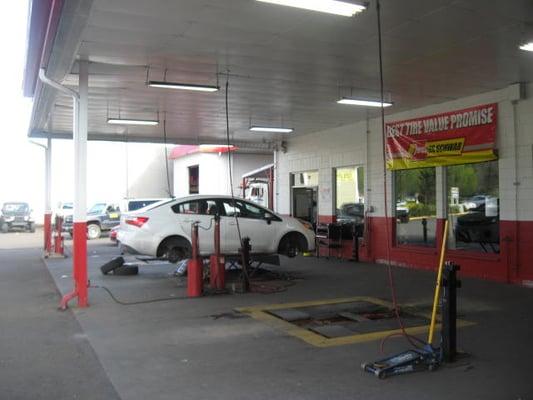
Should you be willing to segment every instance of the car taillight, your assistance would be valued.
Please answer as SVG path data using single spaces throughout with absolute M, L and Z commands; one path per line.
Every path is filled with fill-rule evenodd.
M 147 217 L 136 217 L 132 219 L 126 219 L 126 224 L 132 225 L 140 228 L 141 227 L 147 222 L 149 218 Z

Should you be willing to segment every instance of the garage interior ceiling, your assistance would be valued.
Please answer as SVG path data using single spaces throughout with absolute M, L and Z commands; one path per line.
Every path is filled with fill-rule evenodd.
M 175 143 L 219 143 L 225 140 L 224 84 L 229 75 L 229 105 L 232 136 L 235 142 L 259 146 L 285 138 L 283 134 L 259 134 L 248 131 L 251 125 L 292 127 L 296 130 L 291 135 L 300 135 L 348 124 L 379 115 L 380 110 L 340 105 L 336 102 L 341 96 L 379 94 L 377 26 L 375 4 L 372 0 L 367 10 L 351 18 L 325 14 L 250 0 L 70 0 L 65 3 L 53 49 L 48 75 L 57 75 L 54 65 L 68 64 L 70 71 L 61 82 L 77 87 L 77 64 L 72 61 L 81 58 L 90 60 L 89 139 L 162 141 L 163 125 L 126 127 L 107 124 L 107 118 L 166 119 L 168 141 Z M 502 88 L 519 81 L 530 81 L 533 77 L 533 53 L 518 50 L 528 24 L 533 22 L 533 2 L 529 0 L 488 1 L 484 0 L 381 0 L 385 91 L 391 94 L 395 106 L 385 109 L 388 114 Z M 56 93 L 46 96 L 42 89 L 35 105 L 29 136 L 70 136 L 72 123 L 71 99 Z M 147 87 L 146 80 L 163 80 L 166 74 L 167 81 L 221 86 L 221 90 L 213 94 Z M 80 23 L 84 24 L 73 46 L 73 36 Z

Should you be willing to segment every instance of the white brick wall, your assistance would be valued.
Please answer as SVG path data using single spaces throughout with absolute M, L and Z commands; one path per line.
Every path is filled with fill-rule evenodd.
M 367 205 L 374 206 L 374 216 L 384 216 L 383 161 L 383 145 L 380 118 L 374 118 L 367 122 L 365 121 L 312 134 L 303 135 L 287 140 L 287 153 L 278 152 L 277 171 L 278 186 L 276 203 L 278 213 L 290 214 L 290 173 L 311 170 L 319 170 L 319 215 L 334 215 L 333 168 L 354 165 L 363 165 L 366 169 L 366 193 Z M 502 220 L 533 220 L 533 97 L 513 103 L 510 99 L 512 88 L 500 90 L 390 115 L 386 117 L 387 121 L 402 120 L 456 110 L 482 104 L 497 102 L 499 106 L 497 140 L 499 160 L 500 211 Z M 444 173 L 442 168 L 437 168 L 437 197 L 443 199 Z M 393 202 L 391 188 L 391 173 L 387 172 L 387 188 L 389 216 L 393 208 Z M 439 200 L 437 207 L 439 217 L 443 217 L 445 208 L 443 200 Z M 527 92 L 533 92 L 533 85 L 528 85 Z M 515 186 L 515 179 L 520 184 Z M 515 126 L 517 130 L 515 142 Z

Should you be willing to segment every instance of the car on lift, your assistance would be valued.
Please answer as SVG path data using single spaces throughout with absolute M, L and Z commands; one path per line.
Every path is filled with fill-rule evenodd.
M 280 254 L 293 257 L 300 253 L 315 250 L 315 235 L 312 229 L 295 218 L 279 215 L 270 210 L 243 199 L 217 195 L 196 195 L 183 198 L 161 201 L 138 211 L 122 215 L 117 237 L 124 251 L 167 259 L 173 263 L 191 256 L 191 229 L 193 223 L 199 222 L 199 250 L 202 257 L 214 253 L 214 216 L 220 217 L 221 241 L 221 253 L 228 255 L 237 255 L 241 246 L 240 237 L 249 237 L 253 254 Z
M 0 230 L 2 233 L 6 233 L 13 229 L 22 229 L 31 232 L 35 232 L 35 222 L 32 216 L 32 211 L 28 203 L 24 202 L 5 202 L 2 207 L 0 217 Z

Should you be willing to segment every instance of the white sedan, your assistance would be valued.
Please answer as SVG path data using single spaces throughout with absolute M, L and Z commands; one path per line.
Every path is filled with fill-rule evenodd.
M 172 262 L 189 257 L 191 252 L 191 228 L 193 223 L 199 222 L 199 245 L 200 255 L 205 256 L 214 253 L 214 215 L 220 216 L 221 243 L 221 253 L 229 255 L 239 254 L 240 243 L 237 225 L 237 220 L 241 233 L 241 237 L 249 237 L 253 254 L 281 254 L 292 257 L 299 253 L 315 249 L 315 236 L 311 225 L 291 217 L 277 215 L 272 211 L 242 199 L 223 196 L 196 195 L 185 198 L 161 201 L 134 212 L 122 215 L 117 238 L 125 250 L 135 253 L 164 258 Z

